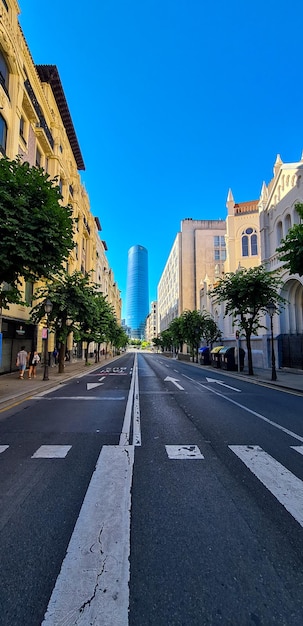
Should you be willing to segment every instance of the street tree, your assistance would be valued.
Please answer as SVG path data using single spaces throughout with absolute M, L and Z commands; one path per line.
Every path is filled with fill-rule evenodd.
M 223 303 L 225 307 L 224 312 L 225 316 L 229 315 L 233 316 L 233 324 L 243 331 L 246 339 L 248 358 L 248 370 L 250 375 L 253 375 L 253 369 L 251 339 L 252 335 L 257 334 L 259 329 L 264 327 L 261 323 L 261 319 L 267 310 L 267 306 L 270 302 L 275 305 L 278 311 L 284 300 L 279 293 L 282 283 L 279 277 L 273 272 L 267 271 L 263 265 L 249 269 L 241 268 L 235 272 L 226 274 L 223 278 L 219 279 L 218 283 L 210 290 L 209 294 L 215 303 Z
M 294 224 L 289 230 L 286 236 L 282 241 L 277 250 L 278 251 L 280 260 L 284 262 L 287 268 L 291 274 L 296 274 L 303 275 L 303 224 L 300 220 L 300 224 Z M 298 202 L 295 207 L 302 221 L 303 219 L 303 204 Z
M 27 281 L 34 282 L 43 277 L 48 278 L 57 273 L 73 248 L 73 230 L 72 207 L 61 205 L 62 195 L 55 179 L 51 179 L 42 169 L 30 166 L 27 162 L 21 162 L 20 157 L 10 161 L 6 156 L 1 156 L 0 163 L 0 227 L 1 231 L 0 244 L 0 306 L 7 309 L 10 302 L 22 302 L 22 295 L 20 290 L 22 277 Z
M 181 323 L 182 329 L 183 339 L 190 347 L 190 352 L 192 357 L 195 362 L 198 362 L 198 352 L 205 327 L 205 323 L 206 313 L 196 310 L 191 311 L 187 310 L 182 313 L 181 318 Z
M 50 330 L 56 333 L 56 338 L 60 343 L 58 372 L 63 374 L 65 358 L 67 337 L 72 331 L 76 338 L 82 338 L 83 325 L 92 326 L 95 318 L 97 305 L 96 300 L 96 286 L 89 283 L 89 276 L 85 276 L 80 272 L 76 271 L 69 275 L 65 270 L 61 275 L 55 278 L 44 286 L 37 290 L 35 294 L 36 303 L 31 312 L 31 318 L 34 323 L 37 323 L 45 317 L 44 304 L 47 298 L 52 302 L 53 306 L 49 319 Z
M 169 327 L 170 335 L 171 333 L 172 344 L 176 353 L 180 351 L 182 352 L 182 349 L 184 341 L 183 326 L 181 317 L 176 317 L 170 322 Z
M 206 345 L 212 347 L 213 343 L 217 342 L 222 336 L 222 333 L 214 319 L 213 319 L 209 313 L 205 312 L 204 317 L 204 323 L 202 335 L 202 339 L 204 339 Z

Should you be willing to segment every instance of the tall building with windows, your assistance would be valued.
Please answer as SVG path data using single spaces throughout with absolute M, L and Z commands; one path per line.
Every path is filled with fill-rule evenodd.
M 76 270 L 92 276 L 92 280 L 107 297 L 108 301 L 113 306 L 118 321 L 120 321 L 122 304 L 119 290 L 106 257 L 106 244 L 100 237 L 101 226 L 99 219 L 94 216 L 91 210 L 89 196 L 81 180 L 80 172 L 84 170 L 85 166 L 77 136 L 58 70 L 56 65 L 36 65 L 33 59 L 18 20 L 20 10 L 17 0 L 3 0 L 0 5 L 0 153 L 13 160 L 19 154 L 20 160 L 28 162 L 30 166 L 42 168 L 51 179 L 56 179 L 61 192 L 63 205 L 69 204 L 72 208 L 75 221 L 74 236 L 75 245 L 64 268 L 70 274 Z M 2 363 L 0 357 L 0 373 L 16 370 L 16 355 L 22 344 L 30 351 L 32 345 L 37 346 L 38 352 L 42 351 L 42 339 L 43 321 L 37 325 L 29 323 L 30 310 L 35 290 L 39 284 L 25 283 L 21 277 L 21 289 L 27 306 L 12 304 L 0 314 L 0 334 L 2 329 Z M 51 352 L 53 348 L 54 335 L 52 332 L 48 346 Z M 69 334 L 68 349 L 72 348 L 72 333 Z
M 132 338 L 137 339 L 144 339 L 145 335 L 145 330 L 146 318 L 149 312 L 148 279 L 148 253 L 146 248 L 140 245 L 135 245 L 130 248 L 128 252 L 127 280 L 126 299 L 126 324 L 130 329 Z
M 179 316 L 186 310 L 198 310 L 200 306 L 200 292 L 201 286 L 206 276 L 213 280 L 222 269 L 226 256 L 225 240 L 226 224 L 224 220 L 195 220 L 188 218 L 181 221 L 181 229 L 176 237 L 158 285 L 158 331 L 161 332 L 167 328 L 172 319 Z

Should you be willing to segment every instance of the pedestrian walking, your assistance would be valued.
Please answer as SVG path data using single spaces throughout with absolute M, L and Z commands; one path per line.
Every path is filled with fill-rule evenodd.
M 40 361 L 40 358 L 38 353 L 36 350 L 32 350 L 30 354 L 29 361 L 29 367 L 28 378 L 31 379 L 33 375 L 33 378 L 36 378 L 36 369 L 37 365 Z
M 21 350 L 18 352 L 16 361 L 16 365 L 19 369 L 19 379 L 23 379 L 24 377 L 24 372 L 25 372 L 28 361 L 28 354 L 26 350 L 25 351 L 25 346 L 21 346 Z

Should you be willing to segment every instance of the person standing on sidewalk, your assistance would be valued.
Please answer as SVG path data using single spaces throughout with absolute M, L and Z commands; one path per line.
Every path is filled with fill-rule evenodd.
M 30 354 L 29 361 L 29 367 L 28 378 L 31 379 L 32 375 L 35 379 L 36 377 L 36 367 L 39 362 L 40 362 L 40 358 L 38 353 L 36 350 L 32 350 Z
M 28 354 L 26 350 L 25 351 L 25 346 L 21 346 L 21 350 L 18 352 L 17 357 L 16 364 L 19 369 L 19 378 L 22 379 L 24 378 L 24 373 L 27 365 L 28 359 Z

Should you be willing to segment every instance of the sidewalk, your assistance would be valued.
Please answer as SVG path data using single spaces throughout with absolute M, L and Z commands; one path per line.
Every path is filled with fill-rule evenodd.
M 48 382 L 43 380 L 44 371 L 44 367 L 40 365 L 37 368 L 37 379 L 27 379 L 28 372 L 26 372 L 25 379 L 21 381 L 18 377 L 18 371 L 0 376 L 0 413 L 10 406 L 11 406 L 42 391 L 50 389 L 65 382 L 74 377 L 86 374 L 104 366 L 109 363 L 114 361 L 117 357 L 103 357 L 99 364 L 93 363 L 87 367 L 84 360 L 77 360 L 65 363 L 65 370 L 63 374 L 58 374 L 58 366 L 48 368 L 49 378 Z M 249 376 L 247 371 L 241 372 L 232 372 L 203 365 L 195 364 L 199 368 L 208 373 L 210 377 L 217 378 L 227 375 L 236 378 L 244 378 L 253 383 L 269 384 L 279 388 L 293 390 L 303 394 L 303 370 L 277 369 L 277 381 L 271 381 L 271 369 L 264 369 L 254 368 L 254 376 Z
M 24 379 L 20 381 L 18 371 L 11 373 L 0 375 L 0 413 L 7 408 L 42 391 L 47 390 L 64 383 L 70 379 L 82 375 L 87 374 L 97 369 L 102 369 L 103 366 L 113 361 L 118 357 L 103 357 L 98 364 L 94 363 L 90 365 L 85 365 L 85 361 L 80 359 L 65 363 L 65 370 L 63 374 L 58 374 L 58 365 L 48 368 L 49 381 L 43 381 L 44 371 L 44 366 L 37 365 L 37 378 L 28 379 L 28 369 L 25 373 Z
M 270 386 L 296 391 L 303 394 L 303 370 L 291 369 L 285 368 L 276 370 L 277 378 L 276 382 L 271 380 L 272 373 L 271 369 L 254 368 L 254 375 L 250 376 L 247 370 L 242 372 L 232 372 L 203 365 L 199 367 L 207 368 L 210 374 L 217 377 L 222 375 L 228 375 L 237 378 L 243 378 L 253 383 L 259 384 L 257 383 L 272 385 Z

